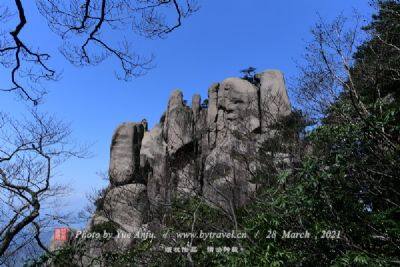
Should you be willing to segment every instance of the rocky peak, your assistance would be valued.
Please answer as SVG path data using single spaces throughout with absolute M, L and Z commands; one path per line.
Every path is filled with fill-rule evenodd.
M 105 207 L 110 211 L 99 210 L 95 213 L 106 220 L 117 221 L 126 231 L 153 224 L 158 220 L 158 225 L 162 224 L 158 211 L 176 197 L 188 197 L 194 195 L 202 195 L 212 206 L 227 209 L 245 204 L 257 188 L 257 184 L 251 181 L 250 172 L 257 168 L 257 162 L 253 161 L 257 152 L 260 141 L 271 134 L 270 126 L 278 117 L 290 114 L 291 108 L 287 93 L 283 75 L 280 71 L 270 70 L 256 75 L 253 83 L 241 78 L 229 78 L 214 84 L 208 89 L 208 107 L 202 107 L 200 95 L 193 95 L 191 108 L 185 105 L 182 92 L 178 90 L 173 91 L 168 102 L 165 118 L 147 132 L 147 122 L 135 123 L 124 123 L 118 127 L 112 138 L 110 162 L 110 189 L 105 197 L 109 202 Z M 234 155 L 244 155 L 248 162 L 240 161 Z M 112 219 L 107 217 L 107 213 L 112 215 Z M 92 226 L 97 222 L 93 218 Z M 117 196 L 123 192 L 123 197 Z

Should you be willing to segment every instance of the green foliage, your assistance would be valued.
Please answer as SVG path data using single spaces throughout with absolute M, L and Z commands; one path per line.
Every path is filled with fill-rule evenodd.
M 125 267 L 134 266 L 138 266 L 143 258 L 143 254 L 145 254 L 149 251 L 152 246 L 151 240 L 146 240 L 135 244 L 134 247 L 126 251 L 109 251 L 104 254 L 102 260 L 105 266 L 116 267 L 124 266 Z
M 37 259 L 25 265 L 31 267 L 48 266 L 71 267 L 77 267 L 79 266 L 74 260 L 82 254 L 83 250 L 82 244 L 68 244 L 59 249 L 48 254 L 46 253 L 42 255 Z
M 50 258 L 52 263 L 56 266 L 65 267 L 69 266 L 74 267 L 80 266 L 76 264 L 74 264 L 74 259 L 78 252 L 78 247 L 76 246 L 66 246 L 61 249 L 56 251 L 55 252 Z
M 116 236 L 118 233 L 118 227 L 115 223 L 111 221 L 107 221 L 99 224 L 94 225 L 92 228 L 92 232 L 95 233 L 99 233 L 102 238 L 103 236 L 104 233 L 110 234 L 111 238 L 112 236 Z M 100 239 L 103 241 L 107 241 L 109 238 Z

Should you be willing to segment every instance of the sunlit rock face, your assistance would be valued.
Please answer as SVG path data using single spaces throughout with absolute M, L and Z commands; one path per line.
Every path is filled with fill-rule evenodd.
M 258 105 L 259 101 L 258 93 L 259 89 L 254 85 L 247 81 L 239 78 L 228 78 L 221 83 L 218 92 L 218 112 L 217 125 L 220 130 L 224 129 L 248 131 L 253 131 L 260 127 L 260 117 Z
M 110 164 L 110 186 L 104 198 L 105 204 L 95 214 L 102 214 L 99 223 L 109 220 L 116 221 L 120 228 L 130 232 L 147 225 L 160 225 L 162 214 L 175 197 L 183 198 L 198 195 L 207 200 L 210 205 L 226 210 L 246 204 L 251 198 L 258 186 L 250 179 L 257 168 L 256 157 L 260 141 L 274 134 L 270 128 L 276 119 L 290 114 L 291 108 L 283 75 L 280 71 L 270 70 L 256 75 L 252 81 L 239 78 L 228 78 L 221 82 L 212 84 L 208 91 L 208 104 L 202 104 L 200 95 L 193 95 L 190 107 L 184 99 L 181 91 L 176 90 L 171 93 L 165 112 L 159 123 L 147 132 L 147 123 L 124 123 L 118 127 L 112 138 Z M 93 225 L 97 224 L 93 218 Z
M 282 73 L 278 70 L 269 70 L 256 75 L 255 74 L 255 78 L 259 81 L 260 95 L 260 103 L 261 127 L 263 132 L 268 131 L 271 123 L 275 120 L 277 116 L 282 116 L 289 115 L 291 111 L 291 106 L 287 92 L 284 77 Z
M 121 185 L 131 183 L 139 180 L 143 177 L 139 177 L 140 156 L 139 158 L 142 139 L 144 134 L 144 126 L 140 123 L 124 123 L 115 130 L 112 138 L 112 142 L 110 152 L 110 162 L 109 175 L 111 184 L 116 185 Z
M 143 184 L 128 184 L 126 185 L 116 187 L 110 190 L 105 197 L 104 201 L 103 212 L 105 217 L 110 219 L 120 226 L 121 230 L 127 232 L 136 232 L 143 224 L 147 223 L 148 218 L 147 213 L 149 205 L 146 186 Z

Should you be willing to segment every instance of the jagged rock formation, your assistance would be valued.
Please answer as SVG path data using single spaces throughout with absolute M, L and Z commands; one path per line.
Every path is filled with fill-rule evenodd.
M 97 211 L 92 220 L 91 226 L 109 220 L 116 221 L 123 231 L 132 232 L 140 228 L 163 224 L 161 215 L 175 197 L 201 196 L 212 205 L 227 210 L 233 207 L 245 204 L 257 188 L 257 184 L 251 181 L 251 173 L 257 169 L 256 153 L 259 145 L 265 138 L 274 134 L 270 127 L 278 117 L 291 114 L 291 107 L 281 71 L 271 70 L 256 75 L 252 82 L 238 78 L 229 78 L 219 83 L 213 84 L 208 91 L 208 108 L 201 104 L 200 95 L 193 95 L 191 107 L 185 105 L 182 94 L 178 89 L 172 93 L 166 110 L 159 123 L 148 132 L 146 120 L 139 123 L 125 123 L 118 127 L 112 138 L 109 176 L 111 184 L 104 198 L 104 205 Z

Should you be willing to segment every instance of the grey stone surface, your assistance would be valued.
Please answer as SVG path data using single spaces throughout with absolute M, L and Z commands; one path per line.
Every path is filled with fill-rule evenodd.
M 258 90 L 256 86 L 245 80 L 238 78 L 228 78 L 221 83 L 218 93 L 218 106 L 219 112 L 224 112 L 223 116 L 218 116 L 217 124 L 221 129 L 223 125 L 231 130 L 252 131 L 260 127 L 260 118 L 258 106 Z
M 133 231 L 144 225 L 162 225 L 162 214 L 169 206 L 173 197 L 187 197 L 199 194 L 211 204 L 229 212 L 234 207 L 242 206 L 250 200 L 258 185 L 252 182 L 252 175 L 258 167 L 257 156 L 260 143 L 273 133 L 269 127 L 277 118 L 290 114 L 291 107 L 287 94 L 283 74 L 279 71 L 270 70 L 256 75 L 254 83 L 238 78 L 229 78 L 214 84 L 208 89 L 208 108 L 202 107 L 199 95 L 193 95 L 191 108 L 184 103 L 182 91 L 174 90 L 169 99 L 164 118 L 148 132 L 146 122 L 121 124 L 114 134 L 111 149 L 110 171 L 111 189 L 106 196 L 103 210 L 96 212 L 93 222 L 106 218 L 116 220 L 127 231 Z M 288 160 L 282 156 L 282 161 Z
M 147 193 L 147 187 L 143 184 L 127 184 L 127 185 L 116 187 L 110 190 L 104 198 L 103 218 L 106 218 L 110 221 L 115 222 L 120 230 L 130 233 L 134 233 L 139 229 L 148 221 L 149 203 Z
M 261 116 L 262 114 L 261 123 L 262 131 L 267 132 L 270 124 L 276 121 L 279 116 L 289 115 L 291 111 L 291 106 L 287 92 L 284 76 L 282 72 L 278 70 L 268 70 L 256 75 L 256 77 L 260 82 L 260 96 Z
M 110 152 L 110 162 L 109 175 L 111 183 L 117 185 L 127 184 L 136 180 L 142 179 L 134 174 L 138 174 L 140 162 L 140 156 L 139 158 L 141 143 L 144 133 L 144 128 L 142 124 L 132 123 L 124 123 L 119 126 L 113 134 Z
M 211 126 L 212 124 L 216 123 L 216 121 L 218 110 L 218 97 L 219 83 L 214 83 L 216 84 L 211 85 L 209 89 L 208 90 L 208 109 L 207 124 Z
M 201 98 L 199 94 L 194 94 L 192 98 L 192 108 L 193 116 L 195 123 L 199 118 L 200 114 L 200 110 Z
M 150 131 L 145 133 L 141 143 L 140 158 L 140 166 L 144 168 L 146 164 L 154 165 L 156 161 L 165 156 L 167 144 L 165 142 L 162 135 L 162 127 L 160 124 L 156 124 Z
M 218 97 L 219 83 L 214 83 L 208 90 L 208 99 L 207 120 L 207 126 L 209 130 L 208 131 L 208 145 L 211 147 L 215 146 L 216 139 L 216 135 L 218 110 Z
M 147 187 L 149 200 L 151 204 L 155 205 L 161 202 L 163 197 L 165 193 L 164 179 L 166 170 L 167 156 L 167 145 L 164 140 L 163 137 L 162 125 L 158 124 L 153 127 L 151 131 L 145 133 L 142 143 L 140 154 L 140 160 L 141 168 L 143 169 L 147 179 Z
M 163 131 L 169 153 L 173 153 L 183 146 L 193 141 L 193 115 L 192 110 L 188 107 L 184 105 L 182 92 L 176 89 L 171 95 L 168 103 L 168 107 L 165 120 Z

